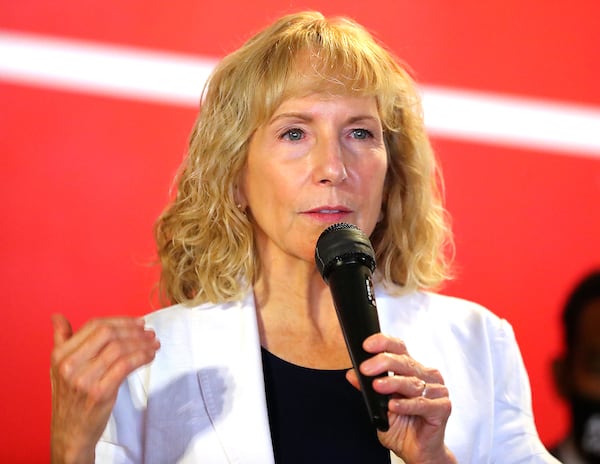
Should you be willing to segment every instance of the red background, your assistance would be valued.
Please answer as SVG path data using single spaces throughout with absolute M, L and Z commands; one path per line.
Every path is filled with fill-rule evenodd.
M 64 312 L 77 327 L 91 317 L 113 314 L 143 314 L 154 308 L 152 290 L 157 278 L 151 230 L 153 221 L 166 203 L 171 180 L 183 156 L 196 109 L 192 106 L 161 104 L 27 84 L 0 78 L 0 132 L 1 194 L 0 277 L 4 298 L 2 359 L 0 456 L 4 462 L 47 462 L 50 412 L 49 358 L 52 342 L 50 314 Z M 600 108 L 598 48 L 600 41 L 600 3 L 577 0 L 567 2 L 500 0 L 485 2 L 349 0 L 291 1 L 156 1 L 30 0 L 26 2 L 3 0 L 0 4 L 0 30 L 33 33 L 217 58 L 235 49 L 248 37 L 280 14 L 305 9 L 352 16 L 369 28 L 412 67 L 420 83 Z M 584 272 L 600 264 L 600 213 L 600 155 L 557 152 L 433 136 L 433 142 L 445 172 L 448 206 L 453 218 L 457 247 L 457 277 L 443 291 L 477 301 L 512 321 L 531 377 L 535 416 L 542 439 L 548 444 L 564 433 L 567 415 L 551 384 L 549 363 L 561 348 L 558 315 L 567 291 Z

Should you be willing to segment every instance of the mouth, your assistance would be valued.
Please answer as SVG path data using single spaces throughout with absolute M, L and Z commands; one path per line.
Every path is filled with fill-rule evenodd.
M 351 211 L 349 208 L 342 206 L 335 205 L 337 206 L 321 206 L 305 211 L 305 213 L 330 214 L 350 213 Z
M 315 210 L 310 212 L 324 214 L 336 214 L 349 212 L 347 210 L 337 209 L 321 209 L 319 210 Z
M 321 206 L 302 212 L 306 215 L 320 222 L 338 222 L 345 218 L 353 212 L 352 210 L 343 206 L 334 206 Z

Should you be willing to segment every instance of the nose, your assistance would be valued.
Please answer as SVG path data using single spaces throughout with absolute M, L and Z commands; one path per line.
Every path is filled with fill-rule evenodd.
M 346 180 L 348 176 L 345 156 L 343 148 L 336 138 L 332 137 L 321 141 L 317 143 L 313 150 L 313 180 L 317 183 L 327 185 L 336 185 Z

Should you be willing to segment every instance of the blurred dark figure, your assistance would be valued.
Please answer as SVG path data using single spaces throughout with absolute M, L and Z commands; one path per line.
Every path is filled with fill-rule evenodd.
M 566 302 L 562 318 L 565 343 L 565 353 L 554 361 L 553 368 L 554 380 L 559 392 L 569 404 L 571 419 L 571 425 L 568 436 L 558 444 L 550 449 L 551 453 L 565 464 L 590 463 L 600 463 L 600 270 L 596 270 L 584 278 L 573 290 Z

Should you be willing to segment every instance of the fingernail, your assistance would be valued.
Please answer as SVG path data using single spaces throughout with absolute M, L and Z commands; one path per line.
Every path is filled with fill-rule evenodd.
M 374 381 L 374 385 L 381 386 L 385 386 L 388 382 L 388 378 L 386 377 L 382 377 L 380 378 L 376 378 Z
M 364 374 L 369 375 L 374 371 L 374 366 L 367 362 L 366 362 L 361 365 L 360 369 Z

